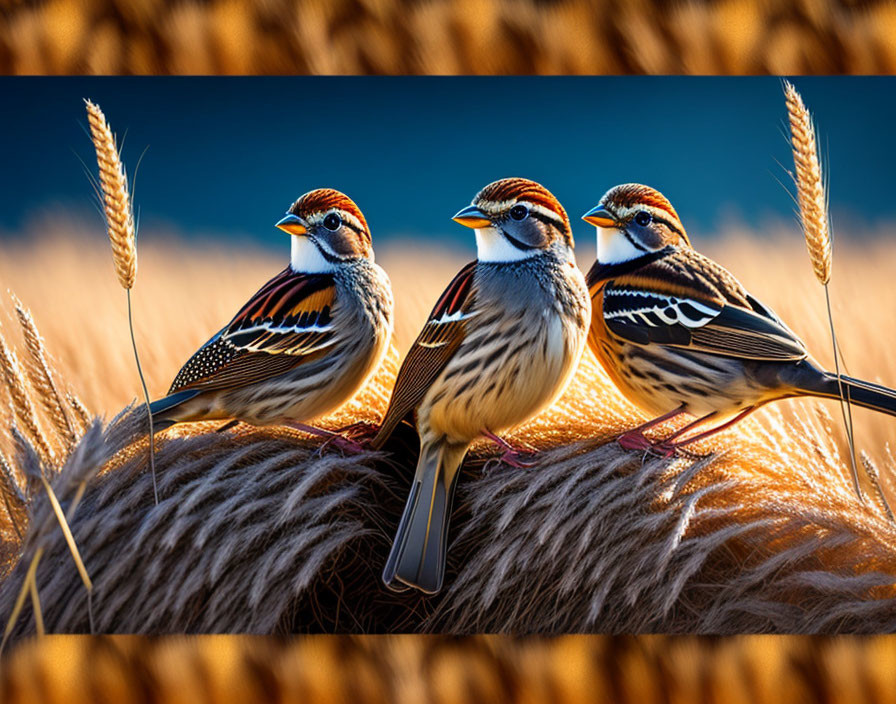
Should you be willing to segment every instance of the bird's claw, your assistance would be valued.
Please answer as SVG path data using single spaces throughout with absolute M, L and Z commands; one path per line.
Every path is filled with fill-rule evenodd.
M 497 457 L 493 457 L 488 460 L 483 467 L 483 471 L 487 471 L 493 466 L 497 467 L 502 464 L 518 469 L 530 469 L 536 465 L 533 454 L 514 449 L 509 449 Z
M 335 433 L 323 442 L 319 447 L 317 451 L 318 455 L 322 456 L 327 448 L 331 446 L 339 450 L 345 455 L 355 455 L 364 452 L 366 448 L 362 442 L 358 442 L 349 435 L 344 435 L 341 433 Z
M 684 457 L 693 460 L 701 459 L 705 456 L 688 450 L 673 442 L 660 442 L 650 446 L 647 451 L 658 458 L 667 459 L 674 457 Z
M 635 450 L 639 451 L 652 449 L 653 444 L 644 434 L 639 431 L 629 431 L 624 433 L 617 438 L 617 442 L 624 450 Z

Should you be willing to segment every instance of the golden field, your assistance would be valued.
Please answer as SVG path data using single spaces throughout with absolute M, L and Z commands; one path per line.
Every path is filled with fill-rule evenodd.
M 162 433 L 156 443 L 160 504 L 153 506 L 141 413 L 111 426 L 112 441 L 88 434 L 62 468 L 69 449 L 39 409 L 35 413 L 58 460 L 42 464 L 64 507 L 86 486 L 83 504 L 71 518 L 74 537 L 94 584 L 91 606 L 42 491 L 24 486 L 43 452 L 14 458 L 29 527 L 22 544 L 12 526 L 4 525 L 5 582 L 0 583 L 0 613 L 9 613 L 35 548 L 45 552 L 36 576 L 45 628 L 55 632 L 379 632 L 383 631 L 492 632 L 878 632 L 896 629 L 896 529 L 880 496 L 896 499 L 894 463 L 889 449 L 896 438 L 895 419 L 855 409 L 856 440 L 879 472 L 879 485 L 860 468 L 865 503 L 852 490 L 838 403 L 799 399 L 769 405 L 735 428 L 697 446 L 706 457 L 660 460 L 622 451 L 611 438 L 645 418 L 614 390 L 588 351 L 575 378 L 557 404 L 508 436 L 542 450 L 529 472 L 481 465 L 496 449 L 484 441 L 472 451 L 459 492 L 446 590 L 435 598 L 387 593 L 377 579 L 406 490 L 404 474 L 374 452 L 343 459 L 336 453 L 315 454 L 317 442 L 289 429 L 239 427 L 223 434 L 211 432 L 220 424 L 186 425 Z M 31 310 L 62 387 L 69 386 L 92 413 L 109 419 L 141 395 L 127 331 L 125 294 L 116 281 L 104 229 L 49 216 L 0 250 L 0 281 Z M 139 268 L 133 294 L 137 341 L 152 397 L 162 395 L 181 364 L 268 278 L 285 266 L 287 253 L 209 241 L 186 244 L 171 233 L 145 231 L 139 236 Z M 838 230 L 831 290 L 841 344 L 851 375 L 896 386 L 896 368 L 888 342 L 894 327 L 896 249 L 886 227 L 875 233 Z M 823 365 L 832 365 L 823 291 L 814 278 L 797 224 L 768 223 L 761 232 L 733 226 L 713 240 L 692 233 L 693 244 L 726 265 L 800 334 Z M 442 288 L 472 253 L 390 242 L 377 248 L 378 260 L 391 275 L 396 298 L 396 347 L 377 376 L 328 422 L 335 427 L 361 420 L 376 422 L 385 408 L 398 363 Z M 2 336 L 27 361 L 11 301 L 2 305 Z M 589 227 L 577 227 L 579 266 L 589 268 L 595 248 Z M 12 637 L 35 632 L 35 616 L 27 599 Z M 4 400 L 2 448 L 13 459 L 8 406 Z
M 30 309 L 58 369 L 93 413 L 110 418 L 128 403 L 142 397 L 127 330 L 126 298 L 115 278 L 101 223 L 91 230 L 85 223 L 68 233 L 62 217 L 49 216 L 24 237 L 8 241 L 0 249 L 0 282 Z M 149 232 L 139 238 L 139 270 L 133 296 L 136 337 L 151 398 L 163 396 L 179 368 L 197 348 L 222 326 L 257 288 L 286 265 L 288 252 L 285 238 L 279 255 L 275 233 L 271 251 L 208 240 L 190 245 L 170 232 Z M 760 234 L 746 227 L 730 226 L 720 238 L 696 238 L 695 246 L 730 269 L 758 298 L 772 307 L 807 344 L 813 355 L 828 369 L 834 369 L 823 291 L 815 280 L 797 224 L 770 223 Z M 888 340 L 896 328 L 891 312 L 896 308 L 896 287 L 891 279 L 896 263 L 896 239 L 883 229 L 870 233 L 839 230 L 831 288 L 838 334 L 850 375 L 896 387 L 896 364 Z M 377 260 L 391 276 L 396 299 L 395 345 L 401 356 L 411 344 L 430 308 L 456 271 L 475 255 L 470 242 L 459 252 L 402 240 L 377 247 Z M 641 416 L 616 392 L 587 350 L 582 368 L 562 407 L 583 396 L 600 407 L 600 418 L 584 419 L 585 428 L 603 434 Z M 856 408 L 857 447 L 866 449 L 879 463 L 887 463 L 886 445 L 896 445 L 896 420 Z M 839 420 L 839 403 L 824 401 L 783 401 L 760 413 L 746 427 L 771 426 L 821 404 Z M 593 236 L 583 224 L 577 231 L 579 267 L 586 272 L 594 259 Z M 2 333 L 13 343 L 20 336 L 10 297 L 0 303 Z
M 520 74 L 667 73 L 714 74 L 893 73 L 896 69 L 896 8 L 885 0 L 852 1 L 800 0 L 726 0 L 659 3 L 648 0 L 420 0 L 404 3 L 387 0 L 195 0 L 173 3 L 156 0 L 36 0 L 2 0 L 0 11 L 0 72 L 22 74 Z

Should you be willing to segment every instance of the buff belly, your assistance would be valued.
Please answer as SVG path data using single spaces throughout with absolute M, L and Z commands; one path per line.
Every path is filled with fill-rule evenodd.
M 592 347 L 604 367 L 625 397 L 652 415 L 659 416 L 683 406 L 688 413 L 698 416 L 714 413 L 720 416 L 726 416 L 786 395 L 780 388 L 772 389 L 753 375 L 746 373 L 743 362 L 736 359 L 696 352 L 686 352 L 677 348 L 654 344 L 650 348 L 616 340 L 616 344 Z
M 424 398 L 418 413 L 418 428 L 459 443 L 469 443 L 484 431 L 499 432 L 522 423 L 550 404 L 565 388 L 584 348 L 585 332 L 550 310 L 534 320 L 531 314 L 524 311 L 517 316 L 510 316 L 493 325 L 481 326 L 471 333 Z

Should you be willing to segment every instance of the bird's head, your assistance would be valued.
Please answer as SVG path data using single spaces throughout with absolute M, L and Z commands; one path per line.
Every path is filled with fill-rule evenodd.
M 508 178 L 491 183 L 481 190 L 473 200 L 471 205 L 458 212 L 453 218 L 457 222 L 475 230 L 479 262 L 505 262 L 525 259 L 554 246 L 559 246 L 571 253 L 574 246 L 569 220 L 565 210 L 549 191 L 536 182 L 520 178 Z
M 297 272 L 316 273 L 331 271 L 340 264 L 364 258 L 372 260 L 374 256 L 371 237 L 365 218 L 354 202 L 341 192 L 331 189 L 316 189 L 305 194 L 293 203 L 286 216 L 276 223 L 276 227 L 292 235 L 291 267 Z
M 675 210 L 669 201 L 655 189 L 639 184 L 623 184 L 610 189 L 601 199 L 599 204 L 584 215 L 583 219 L 597 227 L 597 260 L 603 264 L 612 264 L 627 261 L 646 254 L 660 250 L 667 246 L 691 247 L 689 239 Z

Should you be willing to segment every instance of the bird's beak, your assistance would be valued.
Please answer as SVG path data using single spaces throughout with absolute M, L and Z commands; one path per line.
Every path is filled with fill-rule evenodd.
M 617 220 L 605 207 L 598 205 L 582 216 L 583 220 L 597 227 L 615 227 L 617 224 Z
M 474 228 L 483 228 L 491 225 L 491 220 L 474 205 L 470 205 L 454 215 L 452 219 L 456 222 L 467 227 Z
M 276 227 L 292 235 L 303 235 L 307 233 L 307 228 L 303 221 L 300 218 L 293 214 L 288 214 L 275 224 Z

